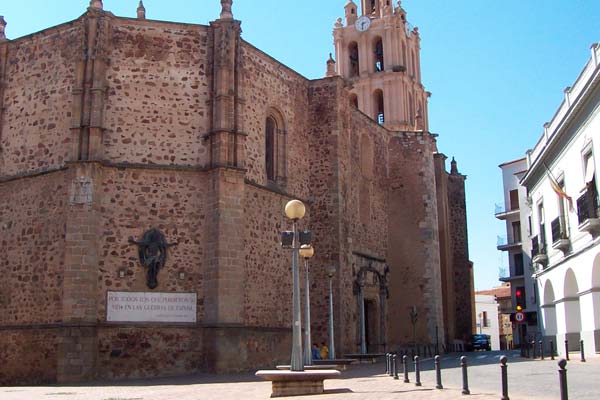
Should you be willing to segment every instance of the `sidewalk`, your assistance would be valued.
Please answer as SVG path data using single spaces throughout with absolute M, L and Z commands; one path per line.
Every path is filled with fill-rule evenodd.
M 271 383 L 256 379 L 252 374 L 219 376 L 205 375 L 201 376 L 120 382 L 98 383 L 87 386 L 4 387 L 0 388 L 0 399 L 5 400 L 170 400 L 231 400 L 235 399 L 256 400 L 270 399 Z M 326 393 L 322 395 L 289 397 L 280 399 L 293 399 L 344 400 L 348 399 L 365 400 L 412 399 L 444 400 L 465 399 L 459 387 L 449 387 L 443 390 L 436 390 L 430 381 L 423 381 L 424 387 L 417 387 L 412 383 L 403 383 L 402 379 L 396 380 L 382 373 L 385 367 L 382 363 L 371 365 L 354 365 L 351 370 L 343 372 L 341 379 L 325 381 Z M 479 393 L 472 391 L 471 397 L 484 400 L 500 398 L 498 393 Z

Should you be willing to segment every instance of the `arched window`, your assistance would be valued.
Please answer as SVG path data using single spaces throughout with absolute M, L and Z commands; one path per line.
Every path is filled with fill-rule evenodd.
M 376 12 L 377 8 L 377 0 L 370 0 L 370 13 L 372 14 Z
M 417 77 L 417 72 L 415 59 L 415 55 L 414 51 L 415 50 L 411 51 L 411 55 L 412 69 L 412 73 L 413 77 Z
M 406 72 L 407 68 L 408 70 L 407 56 L 406 51 L 406 47 L 404 42 L 402 42 L 402 62 Z
M 275 147 L 277 128 L 277 122 L 273 117 L 269 116 L 266 121 L 265 142 L 265 162 L 267 181 L 275 181 L 276 177 L 275 171 L 276 159 L 276 145 Z
M 285 124 L 283 116 L 276 108 L 269 108 L 265 121 L 265 170 L 266 184 L 276 184 L 279 186 L 285 186 L 287 173 L 286 146 L 286 137 Z
M 348 49 L 349 59 L 349 67 L 350 65 L 349 73 L 349 77 L 355 77 L 359 75 L 359 57 L 358 44 L 355 42 L 351 42 Z
M 373 45 L 374 55 L 375 64 L 374 67 L 375 72 L 380 72 L 384 70 L 384 51 L 382 39 L 378 36 L 374 41 Z
M 384 109 L 384 100 L 383 91 L 379 89 L 377 89 L 374 93 L 373 97 L 373 101 L 376 121 L 381 125 L 385 122 Z
M 408 121 L 411 126 L 414 126 L 414 115 L 415 117 L 414 110 L 414 105 L 413 98 L 412 94 L 409 94 L 409 100 L 408 104 L 409 110 L 408 108 L 409 117 L 409 121 Z
M 356 94 L 355 93 L 351 93 L 350 96 L 350 103 L 353 107 L 358 108 L 358 98 Z

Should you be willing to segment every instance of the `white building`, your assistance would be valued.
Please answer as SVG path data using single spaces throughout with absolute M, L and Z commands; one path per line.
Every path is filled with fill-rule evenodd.
M 490 335 L 491 339 L 491 350 L 500 350 L 500 334 L 498 314 L 499 306 L 498 302 L 496 300 L 495 296 L 491 295 L 480 295 L 476 294 L 475 299 L 476 317 L 477 333 L 480 333 Z
M 499 165 L 502 170 L 504 194 L 504 206 L 496 206 L 496 218 L 506 222 L 506 236 L 499 238 L 497 246 L 498 250 L 507 251 L 508 261 L 508 270 L 501 272 L 500 280 L 511 284 L 511 299 L 512 303 L 511 316 L 513 336 L 513 343 L 518 346 L 525 340 L 538 337 L 538 306 L 535 294 L 535 282 L 532 276 L 533 270 L 531 266 L 531 246 L 529 238 L 527 191 L 520 183 L 527 170 L 527 158 L 522 158 Z M 526 319 L 522 322 L 516 322 L 514 316 L 516 312 L 523 312 Z
M 531 252 L 543 318 L 541 326 L 547 343 L 551 338 L 559 353 L 565 355 L 564 339 L 568 339 L 569 351 L 578 350 L 580 339 L 584 340 L 587 355 L 595 355 L 600 349 L 600 229 L 597 170 L 600 164 L 600 46 L 595 43 L 592 47 L 592 56 L 573 85 L 565 90 L 565 98 L 550 122 L 544 125 L 544 132 L 534 149 L 527 152 L 527 170 L 520 183 L 527 189 L 529 208 L 527 216 L 531 242 Z M 558 195 L 551 183 L 553 178 L 562 190 L 573 199 L 571 208 L 569 200 Z

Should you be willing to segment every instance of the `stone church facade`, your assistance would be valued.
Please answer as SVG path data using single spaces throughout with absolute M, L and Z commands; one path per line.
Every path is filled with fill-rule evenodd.
M 4 19 L 0 18 L 0 285 L 0 384 L 62 382 L 246 370 L 288 361 L 291 349 L 291 254 L 280 246 L 279 232 L 291 226 L 282 213 L 285 204 L 294 197 L 306 202 L 308 213 L 299 226 L 312 230 L 316 254 L 311 261 L 313 342 L 327 341 L 328 289 L 326 266 L 335 265 L 334 306 L 337 352 L 341 354 L 360 351 L 360 310 L 364 307 L 368 352 L 392 350 L 414 341 L 408 311 L 417 308 L 416 341 L 425 345 L 465 339 L 474 330 L 472 265 L 468 260 L 464 177 L 453 162 L 450 173 L 445 170 L 446 157 L 437 150 L 435 136 L 427 130 L 427 93 L 420 82 L 419 31 L 408 28 L 405 10 L 386 1 L 363 1 L 362 12 L 373 25 L 360 33 L 357 27 L 358 8 L 351 0 L 346 7 L 346 24 L 339 19 L 334 31 L 337 64 L 331 57 L 325 79 L 309 80 L 270 57 L 241 38 L 241 23 L 233 18 L 230 1 L 222 0 L 222 15 L 208 26 L 147 20 L 141 1 L 137 18 L 120 18 L 103 9 L 102 1 L 94 0 L 79 19 L 17 39 L 6 40 Z M 194 298 L 193 315 L 184 320 L 138 317 L 136 305 L 112 303 L 117 293 L 146 301 L 180 301 L 179 294 Z M 140 256 L 144 250 L 151 264 L 163 256 L 156 287 L 150 288 Z M 144 234 L 154 227 L 165 237 L 161 251 L 140 245 Z M 131 320 L 115 318 L 113 307 L 132 307 Z

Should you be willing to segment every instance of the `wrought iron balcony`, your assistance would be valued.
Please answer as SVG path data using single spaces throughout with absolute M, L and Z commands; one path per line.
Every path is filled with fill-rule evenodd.
M 559 249 L 563 252 L 568 250 L 570 246 L 570 241 L 568 237 L 568 233 L 566 228 L 566 224 L 564 216 L 560 216 L 552 221 L 551 225 L 552 237 L 552 247 L 555 249 Z
M 535 236 L 532 240 L 532 262 L 535 264 L 541 264 L 544 268 L 548 263 L 548 258 L 546 250 L 546 244 L 543 236 L 541 237 Z
M 579 224 L 579 230 L 586 231 L 594 235 L 598 234 L 600 231 L 600 220 L 598 210 L 598 195 L 594 186 L 585 192 L 577 201 L 578 218 Z

